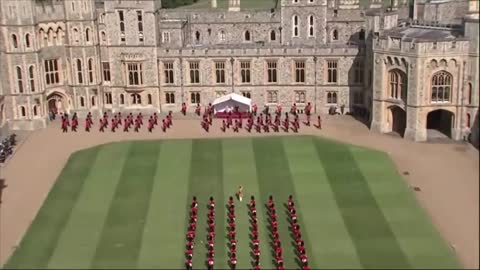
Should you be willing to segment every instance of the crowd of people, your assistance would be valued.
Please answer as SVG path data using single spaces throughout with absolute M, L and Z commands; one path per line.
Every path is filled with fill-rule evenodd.
M 270 114 L 268 105 L 261 113 L 258 113 L 257 105 L 253 104 L 250 112 L 238 112 L 238 107 L 227 113 L 221 123 L 220 129 L 224 132 L 231 128 L 235 133 L 244 128 L 248 132 L 256 131 L 257 133 L 266 132 L 280 132 L 280 130 L 298 132 L 301 126 L 300 114 L 295 102 L 289 112 L 282 113 L 282 108 L 279 104 L 274 113 Z M 120 112 L 109 117 L 106 111 L 98 121 L 98 127 L 100 132 L 107 130 L 114 132 L 121 130 L 128 133 L 132 128 L 134 132 L 138 132 L 144 124 L 144 116 L 141 112 L 136 115 L 132 113 L 124 115 Z M 160 122 L 158 113 L 151 114 L 146 122 L 148 131 L 152 132 L 160 123 L 163 133 L 173 125 L 173 116 L 172 111 L 170 111 Z M 70 118 L 68 114 L 61 115 L 61 128 L 64 133 L 71 131 L 77 133 L 80 123 L 76 112 Z M 204 112 L 201 118 L 201 126 L 207 133 L 213 124 L 214 112 L 213 105 L 209 104 L 204 108 Z M 86 132 L 90 132 L 94 126 L 93 115 L 89 112 L 85 118 L 84 127 Z M 305 118 L 304 125 L 311 126 L 311 112 L 312 108 L 310 102 L 304 109 Z M 318 129 L 322 129 L 322 121 L 321 116 L 317 116 L 317 124 L 315 125 Z M 200 116 L 202 109 L 199 103 L 195 109 L 195 115 Z M 183 115 L 186 115 L 187 106 L 183 102 L 181 111 Z

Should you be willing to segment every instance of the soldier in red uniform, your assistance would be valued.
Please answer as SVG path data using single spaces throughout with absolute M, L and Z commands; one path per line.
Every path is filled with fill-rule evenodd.
M 182 103 L 181 111 L 184 116 L 186 115 L 186 113 L 187 107 L 185 103 Z
M 229 127 L 233 125 L 233 121 L 232 114 L 231 112 L 228 112 L 227 121 L 227 128 L 231 128 Z
M 310 126 L 310 119 L 312 107 L 310 103 L 310 101 L 305 108 L 305 113 L 307 118 L 306 125 L 309 126 Z
M 281 116 L 282 111 L 282 107 L 279 103 L 277 106 L 276 112 L 275 112 L 277 116 Z
M 153 117 L 154 125 L 158 125 L 158 116 L 156 112 L 154 112 Z
M 141 112 L 140 112 L 138 116 L 140 126 L 144 125 L 143 124 L 143 116 Z
M 117 117 L 116 115 L 112 118 L 111 123 L 111 131 L 114 132 L 115 132 L 115 128 L 117 127 Z
M 222 120 L 222 124 L 221 129 L 224 133 L 225 132 L 227 127 L 227 124 L 225 120 Z
M 200 116 L 201 111 L 201 107 L 199 103 L 197 103 L 197 105 L 195 109 L 195 114 L 196 112 L 197 116 Z
M 137 117 L 135 120 L 134 126 L 134 130 L 135 132 L 139 132 L 139 131 L 141 124 L 141 120 Z
M 90 132 L 91 127 L 92 123 L 91 125 L 91 119 L 87 117 L 85 121 L 85 130 L 86 132 Z
M 239 124 L 239 128 L 241 129 L 243 125 L 243 120 L 242 115 L 239 115 L 239 120 L 238 118 Z
M 172 126 L 173 126 L 173 115 L 172 111 L 169 111 L 168 115 L 167 115 L 169 122 L 169 127 Z
M 233 270 L 237 269 L 236 268 L 237 261 L 236 256 L 232 255 L 235 254 L 236 253 L 232 253 L 231 259 L 230 257 L 231 269 Z
M 165 132 L 166 132 L 167 127 L 167 123 L 166 123 L 165 119 L 162 119 L 162 131 Z
M 294 115 L 298 114 L 297 113 L 297 110 L 296 103 L 293 103 L 293 106 L 291 108 L 290 113 Z
M 192 266 L 193 266 L 192 259 L 187 259 L 186 262 L 186 268 L 187 270 L 191 270 L 193 269 Z
M 252 107 L 252 114 L 256 116 L 257 112 L 257 108 L 258 109 L 256 104 L 253 104 Z
M 214 259 L 211 257 L 210 256 L 207 260 L 208 269 L 211 270 L 213 270 L 214 263 Z
M 233 128 L 234 132 L 237 132 L 238 134 L 239 130 L 239 122 L 236 118 L 235 121 L 235 123 Z
M 74 113 L 73 117 L 72 115 L 72 120 L 71 129 L 73 132 L 77 132 L 78 120 L 78 116 L 77 118 L 76 113 Z
M 105 121 L 105 118 L 100 118 L 99 121 L 100 128 L 99 130 L 100 132 L 104 132 L 105 124 L 104 125 Z
M 155 124 L 153 116 L 150 116 L 149 120 L 148 121 L 148 131 L 151 132 L 152 132 L 153 128 Z

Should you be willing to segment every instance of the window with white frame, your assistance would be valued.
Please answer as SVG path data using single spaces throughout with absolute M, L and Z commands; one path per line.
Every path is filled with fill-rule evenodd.
M 17 49 L 18 47 L 18 40 L 17 35 L 13 34 L 12 34 L 12 45 L 14 49 Z
M 80 41 L 79 36 L 79 32 L 77 28 L 73 28 L 73 39 L 75 43 L 78 43 Z
M 85 99 L 82 95 L 79 99 L 80 101 L 80 107 L 85 107 Z
M 142 11 L 139 10 L 135 13 L 137 13 L 138 33 L 138 38 L 139 42 L 144 42 L 143 21 L 143 15 Z
M 153 103 L 153 99 L 151 94 L 147 94 L 147 103 L 148 105 L 152 105 Z
M 190 83 L 195 84 L 201 83 L 200 82 L 199 66 L 199 62 L 197 61 L 191 61 L 193 62 L 189 62 L 190 78 Z
M 200 104 L 201 102 L 201 97 L 200 92 L 191 92 L 190 95 L 190 103 L 193 104 Z
M 83 82 L 83 68 L 82 63 L 80 59 L 77 59 L 76 62 L 77 79 L 77 83 L 80 84 L 84 83 Z
M 22 68 L 18 66 L 16 68 L 17 89 L 18 93 L 23 93 L 24 91 L 23 73 Z
M 87 28 L 85 31 L 85 38 L 86 42 L 90 42 L 90 28 Z
M 250 83 L 251 81 L 251 72 L 250 68 L 251 62 L 249 61 L 240 61 L 241 80 L 242 83 Z
M 104 45 L 107 41 L 106 35 L 105 31 L 101 31 L 101 35 L 100 33 L 102 43 L 104 43 Z
M 248 31 L 245 31 L 244 36 L 244 40 L 247 41 L 251 41 L 251 35 L 250 31 L 246 30 Z
M 305 61 L 303 60 L 298 60 L 294 62 L 295 64 L 295 82 L 298 83 L 304 83 L 305 81 Z
M 125 104 L 125 95 L 124 94 L 120 94 L 119 98 L 120 100 L 120 104 L 123 105 Z
M 175 104 L 175 93 L 173 92 L 165 92 L 165 100 L 166 104 Z
M 91 105 L 92 107 L 96 107 L 96 96 L 91 96 Z
M 216 82 L 217 84 L 221 83 L 225 83 L 225 62 L 223 61 L 216 61 L 215 64 L 215 72 Z
M 276 34 L 275 30 L 271 30 L 270 35 L 270 41 L 276 41 Z
M 90 58 L 88 61 L 87 65 L 88 67 L 88 71 L 89 83 L 94 83 L 94 68 L 93 59 Z
M 102 67 L 103 79 L 105 82 L 109 82 L 111 81 L 110 64 L 109 62 L 102 62 Z
M 44 60 L 45 80 L 45 81 L 47 85 L 59 84 L 60 83 L 59 72 L 59 68 L 58 61 L 59 60 L 55 59 Z
M 339 37 L 338 36 L 338 32 L 335 28 L 331 33 L 331 40 L 334 41 L 338 41 Z
M 25 116 L 26 118 L 26 110 L 24 106 L 20 106 L 19 109 L 20 113 L 20 117 L 24 118 Z
M 163 31 L 162 34 L 162 42 L 165 43 L 169 43 L 170 41 L 170 32 L 166 31 Z
M 36 91 L 35 82 L 35 68 L 33 65 L 29 67 L 29 85 L 31 93 Z
M 309 15 L 311 16 L 308 16 L 308 35 L 309 37 L 313 37 L 315 36 L 314 31 L 314 27 L 315 19 L 313 15 Z
M 294 94 L 295 96 L 294 101 L 295 103 L 299 103 L 301 104 L 306 102 L 306 91 L 295 91 Z
M 439 71 L 433 75 L 432 79 L 431 98 L 431 102 L 434 103 L 446 103 L 450 102 L 451 97 L 452 83 L 453 78 L 451 74 L 445 71 Z
M 267 63 L 267 82 L 270 83 L 276 83 L 277 81 L 277 61 L 275 60 L 268 60 Z
M 120 36 L 120 40 L 121 42 L 125 42 L 126 41 L 125 32 L 125 23 L 124 12 L 123 10 L 119 10 L 118 12 L 119 20 Z
M 337 71 L 338 61 L 336 60 L 327 60 L 327 82 L 330 83 L 337 83 Z
M 200 42 L 201 35 L 199 31 L 196 31 L 195 34 L 195 43 L 197 44 L 201 43 Z
M 38 116 L 38 111 L 37 107 L 38 109 L 37 105 L 33 105 L 32 109 L 33 113 L 33 116 Z
M 337 92 L 329 91 L 327 93 L 327 104 L 337 104 Z
M 112 100 L 112 93 L 110 92 L 106 92 L 105 95 L 105 100 L 104 98 L 105 104 L 111 105 L 113 103 Z
M 174 71 L 173 66 L 174 68 L 174 63 L 171 61 L 170 61 L 162 63 L 164 64 L 164 80 L 165 84 L 174 84 Z
M 134 86 L 143 85 L 143 68 L 142 63 L 128 63 L 126 64 L 127 68 L 128 80 L 128 85 L 130 86 Z
M 398 69 L 394 69 L 394 70 L 389 71 L 389 97 L 393 99 L 402 99 L 406 98 L 406 88 L 407 84 L 406 80 L 406 76 L 403 71 L 402 71 Z
M 278 91 L 267 91 L 267 98 L 266 102 L 269 103 L 277 103 L 278 101 Z
M 132 100 L 131 104 L 137 105 L 141 105 L 142 103 L 141 99 L 141 95 L 137 93 L 133 93 L 135 94 L 131 94 L 131 98 Z
M 226 34 L 224 30 L 221 30 L 219 33 L 219 40 L 222 42 L 226 40 Z
M 299 35 L 299 17 L 296 15 L 295 14 L 292 18 L 292 36 L 294 37 L 298 37 Z
M 29 33 L 28 32 L 25 36 L 25 44 L 26 48 L 30 48 L 31 46 L 31 37 Z

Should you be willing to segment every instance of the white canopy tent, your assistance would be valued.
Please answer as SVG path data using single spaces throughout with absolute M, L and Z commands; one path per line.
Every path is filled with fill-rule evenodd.
M 251 99 L 234 93 L 232 93 L 218 98 L 212 103 L 215 113 L 227 113 L 231 110 L 233 112 L 235 107 L 238 107 L 240 113 L 241 112 L 245 112 L 250 111 L 251 107 Z

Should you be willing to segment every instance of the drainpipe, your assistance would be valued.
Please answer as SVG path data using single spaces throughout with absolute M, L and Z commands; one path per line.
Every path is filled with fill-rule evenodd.
M 463 138 L 463 131 L 464 127 L 463 123 L 464 107 L 464 95 L 465 75 L 466 63 L 464 60 L 462 68 L 462 75 L 461 88 L 460 86 L 460 80 L 458 80 L 458 91 L 462 91 L 460 96 L 456 95 L 458 96 L 456 97 L 460 97 L 460 114 L 459 121 L 460 121 L 458 125 L 460 130 L 460 136 L 462 140 Z
M 317 57 L 315 56 L 313 57 L 314 63 L 314 112 L 316 115 L 317 111 Z
M 232 56 L 230 60 L 231 64 L 231 71 L 232 87 L 232 93 L 234 93 L 234 59 Z
M 183 74 L 183 59 L 182 52 L 180 49 L 180 79 L 181 95 L 181 102 L 184 103 L 184 83 Z

